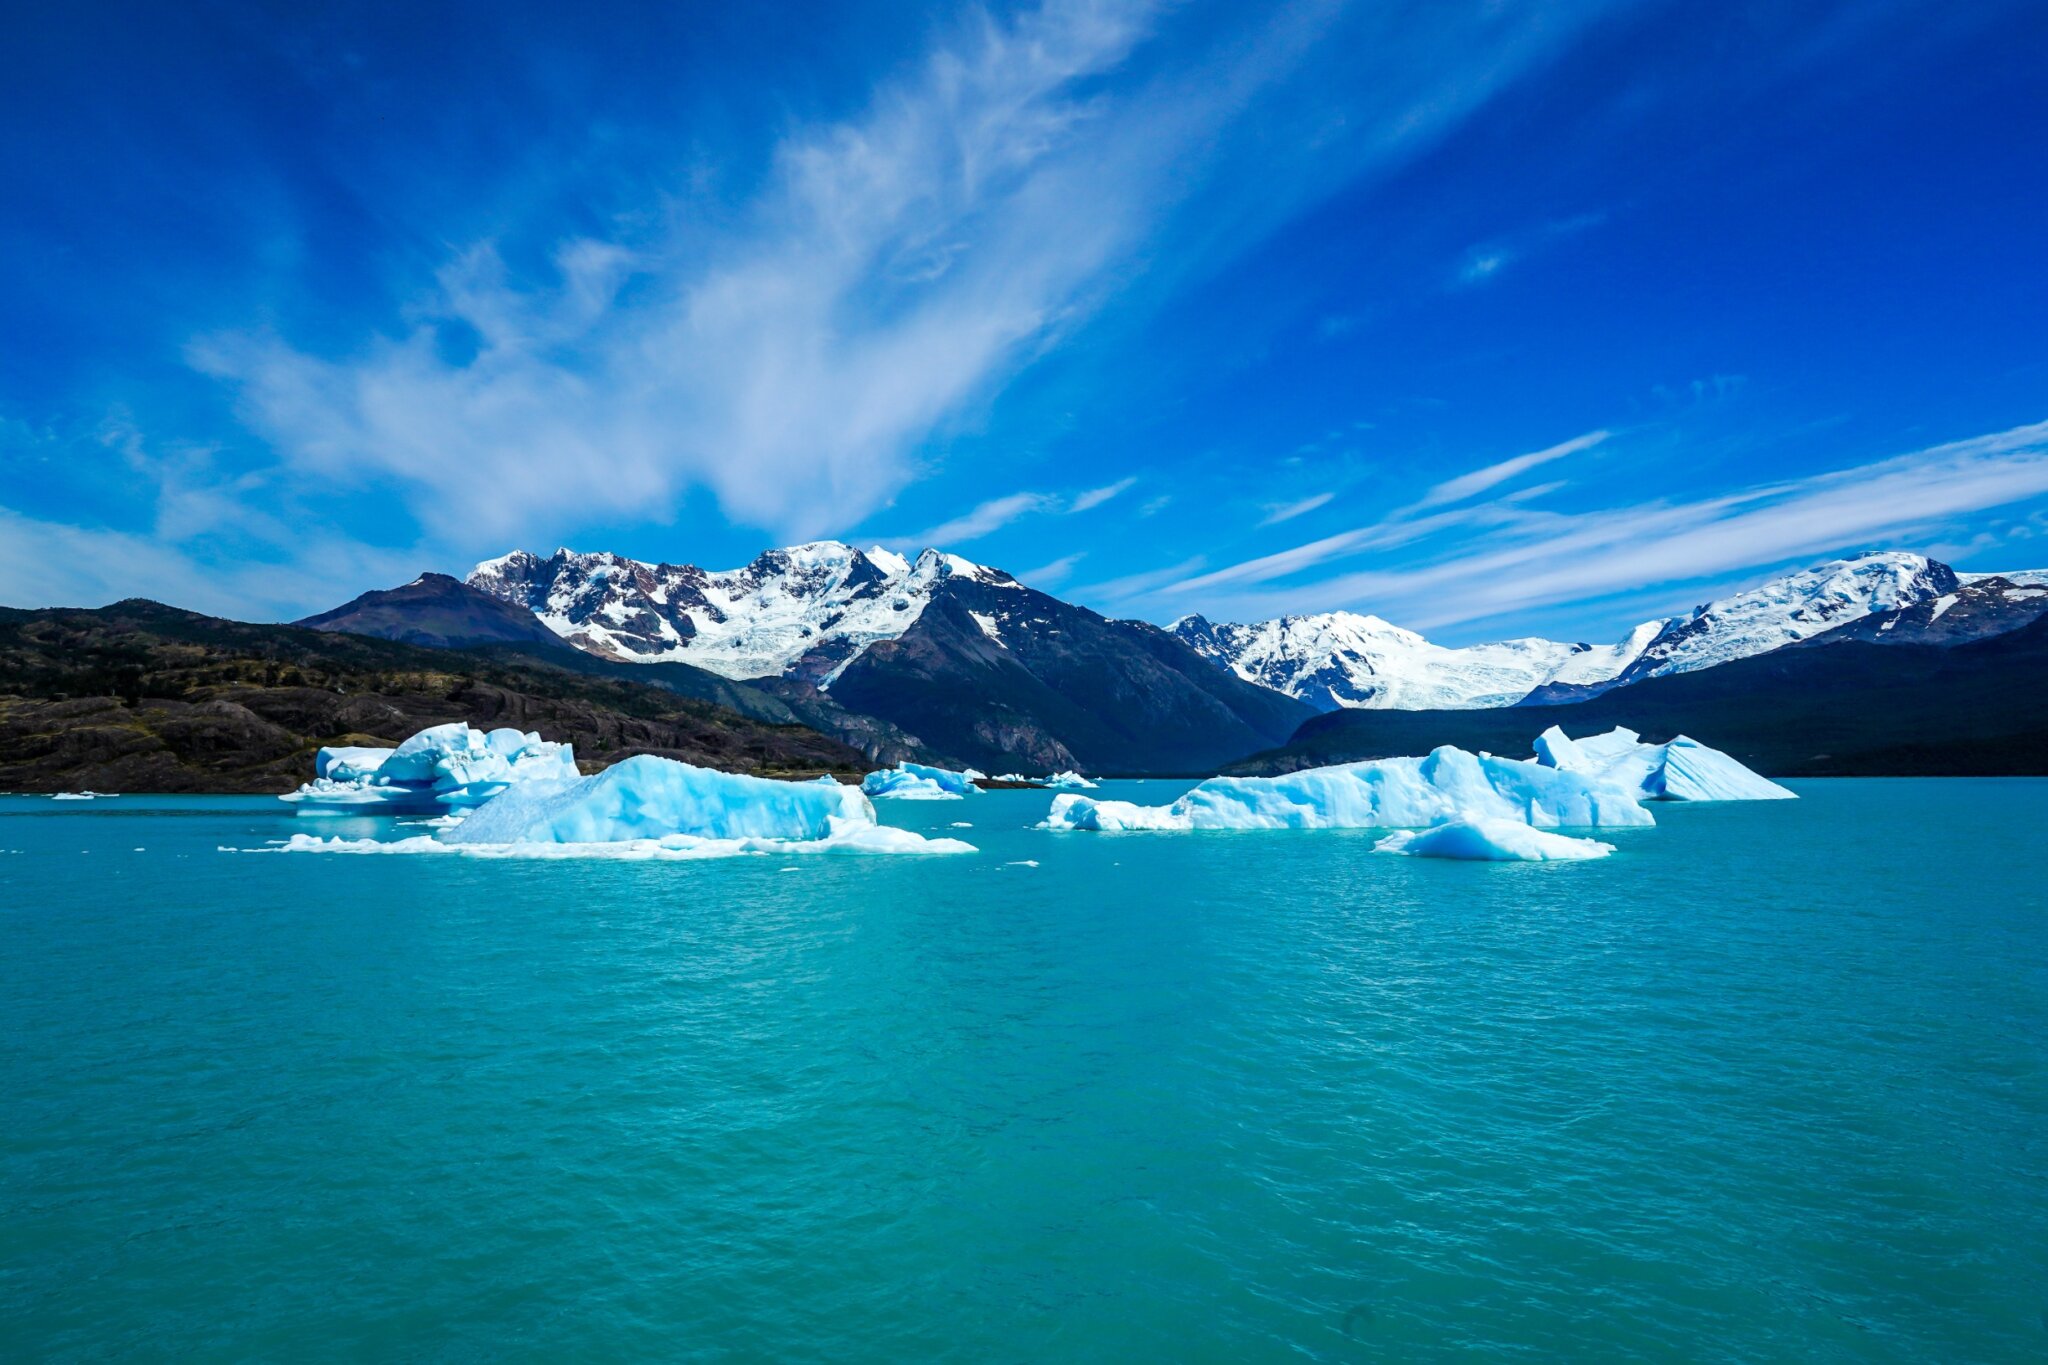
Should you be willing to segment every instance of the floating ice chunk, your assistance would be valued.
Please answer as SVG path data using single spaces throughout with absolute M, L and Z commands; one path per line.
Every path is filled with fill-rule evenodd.
M 751 852 L 948 853 L 973 851 L 957 839 L 928 839 L 914 832 L 878 825 L 872 804 L 861 791 L 837 783 L 785 782 L 715 771 L 656 756 L 632 756 L 594 776 L 571 782 L 523 784 L 488 802 L 439 838 L 446 845 L 471 848 L 552 845 L 587 851 L 591 846 L 636 845 L 648 856 L 714 857 Z M 530 851 L 517 856 L 558 856 Z
M 1047 776 L 1033 776 L 1020 773 L 1001 774 L 990 780 L 1000 783 L 1016 783 L 1058 789 L 1094 789 L 1098 784 L 1074 771 L 1068 770 Z
M 359 781 L 375 773 L 394 751 L 390 748 L 359 746 L 331 746 L 319 748 L 315 761 L 315 776 L 340 782 Z
M 1630 827 L 1651 825 L 1653 819 L 1631 792 L 1599 778 L 1527 762 L 1470 753 L 1447 745 L 1424 757 L 1397 757 L 1314 769 L 1270 778 L 1212 778 L 1163 807 L 1063 794 L 1055 797 L 1043 828 L 1062 830 L 1120 830 L 1422 828 L 1462 816 L 1508 820 L 1539 827 L 1576 826 Z
M 508 727 L 484 732 L 458 722 L 423 729 L 393 749 L 341 746 L 323 748 L 315 755 L 316 779 L 281 798 L 305 813 L 417 813 L 474 807 L 521 783 L 570 781 L 578 776 L 571 747 Z
M 861 783 L 861 790 L 869 796 L 903 799 L 950 799 L 976 793 L 980 790 L 974 783 L 985 775 L 972 769 L 959 772 L 912 763 L 901 763 L 897 767 L 869 773 Z
M 1695 801 L 1794 799 L 1796 794 L 1752 771 L 1728 755 L 1682 735 L 1664 744 L 1644 744 L 1637 732 L 1621 727 L 1602 735 L 1574 741 L 1553 725 L 1536 740 L 1537 762 L 1549 767 L 1596 776 L 1638 793 L 1642 798 Z
M 626 759 L 591 778 L 517 783 L 435 837 L 423 835 L 388 841 L 294 835 L 274 851 L 374 854 L 463 853 L 481 857 L 538 858 L 695 859 L 757 854 L 861 853 L 882 854 L 974 852 L 972 845 L 877 824 L 871 802 L 858 790 L 835 783 L 782 782 L 703 769 L 666 758 L 644 755 Z
M 88 790 L 76 792 L 60 792 L 52 795 L 51 800 L 72 801 L 85 801 L 95 799 L 103 794 Z
M 876 824 L 872 805 L 860 791 L 836 783 L 786 782 L 726 773 L 655 756 L 630 757 L 596 775 L 570 782 L 519 785 L 487 803 L 442 836 L 452 844 L 601 843 L 681 835 L 714 839 L 754 838 L 811 842 Z
M 1465 817 L 1451 820 L 1425 830 L 1399 830 L 1376 843 L 1376 851 L 1422 857 L 1498 861 L 1553 861 L 1594 859 L 1610 855 L 1616 846 L 1604 842 L 1555 834 L 1517 821 L 1483 817 Z

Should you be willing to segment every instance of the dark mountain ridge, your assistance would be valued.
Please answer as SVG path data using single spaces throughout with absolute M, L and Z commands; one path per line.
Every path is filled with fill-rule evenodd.
M 977 765 L 1124 774 L 1206 772 L 1246 751 L 1290 734 L 1312 708 L 1217 669 L 1182 642 L 1150 623 L 1113 620 L 1016 583 L 957 577 L 938 584 L 922 614 L 898 639 L 873 642 L 833 682 L 830 693 L 840 704 L 915 731 L 933 746 Z

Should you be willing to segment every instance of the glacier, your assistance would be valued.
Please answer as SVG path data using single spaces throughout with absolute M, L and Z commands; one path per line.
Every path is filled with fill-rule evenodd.
M 1452 820 L 1480 818 L 1512 821 L 1536 827 L 1643 827 L 1655 821 L 1632 792 L 1597 776 L 1443 746 L 1426 756 L 1378 759 L 1261 778 L 1218 777 L 1204 781 L 1167 806 L 1148 806 L 1063 793 L 1055 798 L 1042 828 L 1057 830 L 1140 830 L 1424 828 Z
M 373 854 L 463 853 L 481 857 L 530 858 L 695 859 L 771 853 L 951 854 L 975 851 L 971 845 L 952 838 L 931 838 L 878 823 L 872 804 L 861 791 L 832 781 L 798 783 L 726 773 L 652 755 L 639 754 L 586 778 L 538 778 L 512 785 L 435 834 L 388 841 L 294 835 L 273 851 Z
M 893 768 L 871 772 L 862 780 L 861 789 L 867 796 L 900 799 L 955 799 L 980 792 L 975 783 L 986 776 L 973 769 L 958 771 L 905 762 Z
M 436 812 L 478 806 L 512 787 L 526 783 L 563 781 L 579 777 L 571 746 L 507 727 L 484 732 L 459 721 L 421 730 L 394 748 L 335 746 L 320 749 L 315 758 L 315 779 L 281 798 L 303 814 Z
M 1643 800 L 1718 801 L 1796 799 L 1796 794 L 1758 774 L 1726 754 L 1681 735 L 1664 744 L 1645 744 L 1637 732 L 1621 726 L 1603 735 L 1575 740 L 1553 725 L 1535 740 L 1536 762 L 1550 768 L 1594 776 L 1636 792 Z
M 1376 851 L 1422 857 L 1492 861 L 1572 861 L 1604 857 L 1616 851 L 1614 845 L 1595 840 L 1560 835 L 1516 821 L 1481 817 L 1453 819 L 1424 830 L 1401 830 L 1386 836 L 1375 845 Z

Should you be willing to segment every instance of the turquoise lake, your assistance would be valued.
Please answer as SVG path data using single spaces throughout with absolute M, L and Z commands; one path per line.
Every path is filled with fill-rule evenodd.
M 1461 864 L 1375 855 L 1371 833 L 1042 834 L 1045 792 L 883 805 L 885 821 L 968 839 L 978 855 L 617 863 L 240 853 L 296 831 L 378 832 L 378 822 L 299 820 L 262 798 L 0 799 L 0 1359 L 928 1361 L 2032 1361 L 2048 1355 L 2048 781 L 1876 780 L 1795 783 L 1800 802 L 1656 808 L 1659 829 L 1610 832 L 1616 857 L 1577 864 Z M 1186 784 L 1106 784 L 1105 795 L 1163 803 Z

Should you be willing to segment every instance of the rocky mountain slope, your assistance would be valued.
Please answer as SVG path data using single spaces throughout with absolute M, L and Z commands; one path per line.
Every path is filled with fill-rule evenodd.
M 1112 620 L 1029 588 L 1007 573 L 933 550 L 910 557 L 822 542 L 767 552 L 742 569 L 718 571 L 561 550 L 546 558 L 520 551 L 477 565 L 468 585 L 531 611 L 570 643 L 609 659 L 646 663 L 682 662 L 787 695 L 795 688 L 914 736 L 935 752 L 959 762 L 1115 771 L 1195 771 L 1284 738 L 1310 711 L 1305 705 L 1214 669 L 1184 643 L 1145 623 Z
M 340 607 L 294 623 L 312 629 L 372 636 L 439 648 L 495 644 L 526 644 L 564 652 L 572 646 L 527 610 L 473 588 L 449 575 L 430 572 L 399 588 L 366 592 Z
M 1971 575 L 1944 593 L 1864 616 L 1804 643 L 1807 648 L 1853 639 L 1881 645 L 1925 644 L 1952 645 L 2003 634 L 2024 627 L 2048 611 L 2048 586 L 2019 580 L 2026 576 Z
M 1213 668 L 1175 638 L 1149 623 L 1112 620 L 1015 583 L 960 576 L 947 581 L 901 638 L 873 643 L 841 671 L 830 692 L 844 706 L 891 720 L 946 752 L 982 766 L 1123 773 L 1212 771 L 1217 764 L 1271 742 L 1257 736 L 1287 736 L 1312 711 L 1301 703 Z
M 600 766 L 633 753 L 656 752 L 731 770 L 771 774 L 858 773 L 869 761 L 855 750 L 801 725 L 768 723 L 646 683 L 594 676 L 529 655 L 443 650 L 352 635 L 220 620 L 138 599 L 95 610 L 0 610 L 0 790 L 43 791 L 88 787 L 105 791 L 286 791 L 311 775 L 313 750 L 324 744 L 392 744 L 427 725 L 462 719 L 478 726 L 512 725 L 571 742 L 586 765 Z

